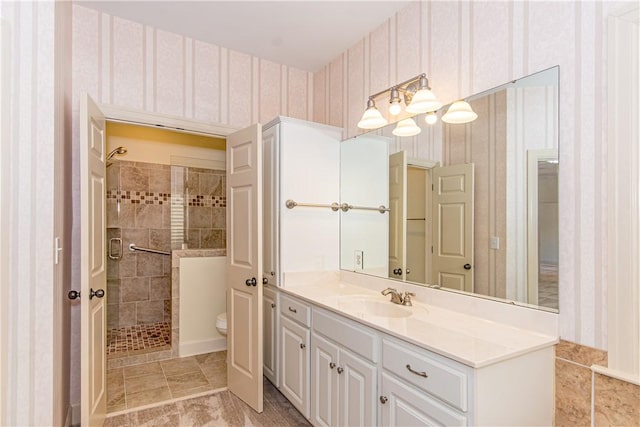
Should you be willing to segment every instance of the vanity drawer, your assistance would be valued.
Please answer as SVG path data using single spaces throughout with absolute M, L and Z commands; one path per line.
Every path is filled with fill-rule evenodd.
M 374 331 L 340 316 L 314 307 L 313 314 L 313 330 L 327 337 L 346 348 L 374 362 L 378 362 L 378 336 Z
M 285 316 L 307 327 L 310 327 L 311 322 L 311 311 L 310 306 L 303 302 L 285 295 L 281 293 L 280 298 L 280 313 Z
M 459 369 L 443 362 L 426 350 L 413 346 L 385 339 L 384 338 L 382 346 L 383 367 L 397 376 L 456 408 L 462 411 L 467 411 L 467 400 L 468 374 L 461 365 Z

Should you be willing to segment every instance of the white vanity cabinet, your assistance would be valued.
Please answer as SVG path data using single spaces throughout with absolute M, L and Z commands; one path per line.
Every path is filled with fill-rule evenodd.
M 278 368 L 278 326 L 279 322 L 278 309 L 278 293 L 273 289 L 269 287 L 264 287 L 263 292 L 263 367 L 264 376 L 268 379 L 277 387 L 279 387 Z
M 377 368 L 375 362 L 378 357 L 378 338 L 375 332 L 335 314 L 314 307 L 312 316 L 311 357 L 311 421 L 314 426 L 376 426 Z
M 263 126 L 263 279 L 273 286 L 283 286 L 283 271 L 304 271 L 339 270 L 339 265 L 339 213 L 331 210 L 329 206 L 340 199 L 340 143 L 343 134 L 340 128 L 284 117 L 280 117 Z M 290 210 L 286 207 L 286 200 L 292 200 L 300 205 Z M 327 207 L 308 207 L 303 204 L 319 204 Z
M 283 394 L 307 419 L 310 415 L 309 396 L 310 333 L 310 316 L 311 310 L 310 306 L 296 299 L 280 294 L 279 320 L 280 326 L 280 352 L 279 356 L 280 360 L 279 366 L 280 390 Z

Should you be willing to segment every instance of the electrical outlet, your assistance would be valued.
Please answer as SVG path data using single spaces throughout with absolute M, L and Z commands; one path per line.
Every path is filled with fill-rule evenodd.
M 354 253 L 354 270 L 356 271 L 360 271 L 364 270 L 363 263 L 363 251 L 359 250 L 355 250 Z
M 500 238 L 495 236 L 492 236 L 490 240 L 490 249 L 498 250 L 500 245 Z

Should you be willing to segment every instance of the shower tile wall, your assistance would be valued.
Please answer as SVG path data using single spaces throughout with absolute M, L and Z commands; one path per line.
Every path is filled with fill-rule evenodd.
M 224 249 L 226 245 L 226 184 L 225 171 L 190 167 L 172 166 L 172 222 L 174 226 L 172 232 L 172 249 L 183 249 L 184 242 L 188 249 Z
M 170 234 L 170 208 L 171 170 L 169 165 L 121 161 L 111 163 L 107 170 L 107 239 L 118 237 L 122 239 L 123 257 L 118 260 L 108 260 L 108 301 L 107 313 L 109 329 L 126 327 L 134 325 L 170 322 L 171 310 L 170 256 L 128 251 L 129 244 L 166 251 L 171 251 Z

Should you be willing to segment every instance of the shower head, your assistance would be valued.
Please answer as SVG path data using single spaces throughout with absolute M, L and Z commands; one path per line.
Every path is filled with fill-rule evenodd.
M 127 153 L 127 149 L 124 147 L 120 146 L 113 150 L 107 155 L 106 159 L 107 161 L 111 159 L 116 155 L 123 155 Z

